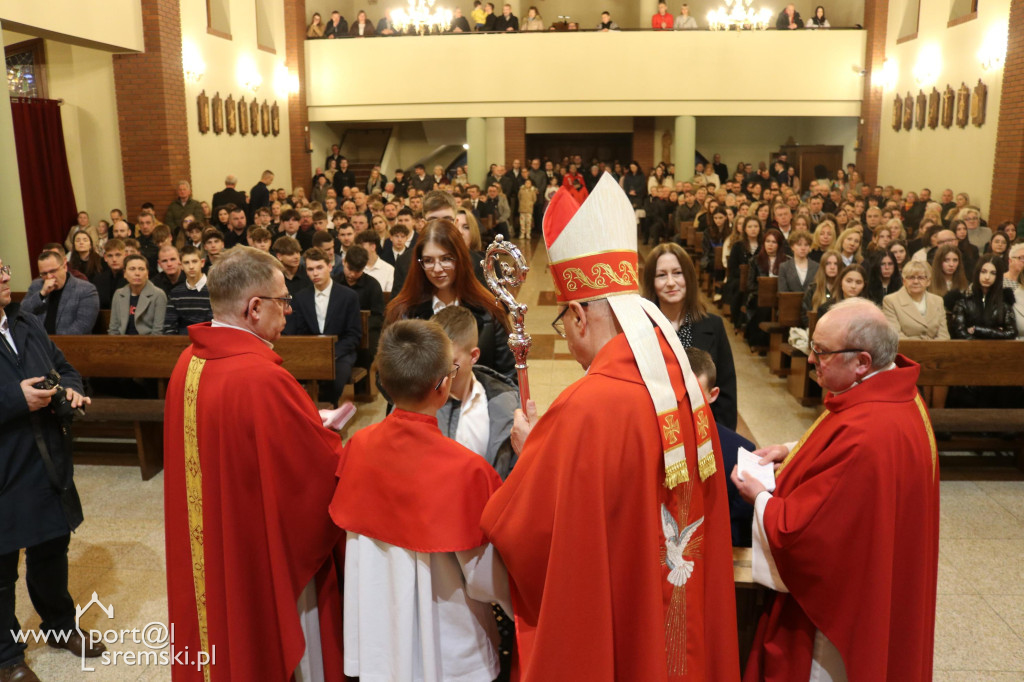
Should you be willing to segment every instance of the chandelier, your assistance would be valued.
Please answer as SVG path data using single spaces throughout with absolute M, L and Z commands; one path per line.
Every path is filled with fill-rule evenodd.
M 447 31 L 451 26 L 453 15 L 452 10 L 442 9 L 434 9 L 435 0 L 408 0 L 408 9 L 397 9 L 392 11 L 392 21 L 398 30 L 404 32 L 411 28 L 416 33 L 422 35 L 433 31 L 440 32 Z
M 711 12 L 707 15 L 710 30 L 728 30 L 732 28 L 739 30 L 763 30 L 767 28 L 772 18 L 772 13 L 770 9 L 752 10 L 751 5 L 753 0 L 725 0 L 725 6 Z

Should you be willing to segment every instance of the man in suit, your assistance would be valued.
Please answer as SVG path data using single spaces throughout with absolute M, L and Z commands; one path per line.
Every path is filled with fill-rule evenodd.
M 335 378 L 333 386 L 321 385 L 320 399 L 330 401 L 336 404 L 350 378 L 362 337 L 362 328 L 358 294 L 353 290 L 337 284 L 332 280 L 328 254 L 317 248 L 311 248 L 304 252 L 306 274 L 313 285 L 296 293 L 292 302 L 293 314 L 288 318 L 285 334 L 308 335 L 335 335 Z
M 242 209 L 247 212 L 247 202 L 244 193 L 236 189 L 237 181 L 237 177 L 233 175 L 228 175 L 225 179 L 225 189 L 214 194 L 211 201 L 211 205 L 215 214 L 219 207 L 231 204 Z
M 87 281 L 68 276 L 68 265 L 63 255 L 57 251 L 45 251 L 38 257 L 38 270 L 41 276 L 31 283 L 22 304 L 24 310 L 38 317 L 48 334 L 91 334 L 97 318 L 99 309 L 99 298 L 96 287 Z
M 370 313 L 368 324 L 368 347 L 357 351 L 356 365 L 369 370 L 376 353 L 378 342 L 383 325 L 385 305 L 381 286 L 375 278 L 365 273 L 369 255 L 366 249 L 357 247 L 349 250 L 342 260 L 343 270 L 341 276 L 334 277 L 335 282 L 351 289 L 358 295 L 360 311 L 369 309 Z
M 164 326 L 167 300 L 165 293 L 149 280 L 148 262 L 141 255 L 130 255 L 125 260 L 125 277 L 128 284 L 115 292 L 111 307 L 111 315 L 108 333 L 112 335 L 162 335 Z
M 343 157 L 338 164 L 338 169 L 333 177 L 332 186 L 338 194 L 342 194 L 345 187 L 356 188 L 356 180 L 355 173 L 349 168 L 348 160 Z
M 270 207 L 271 203 L 269 189 L 269 185 L 274 181 L 274 173 L 269 170 L 265 170 L 262 174 L 260 181 L 256 183 L 250 191 L 250 200 L 248 206 L 250 220 L 254 215 L 256 210 L 264 206 Z
M 495 19 L 494 31 L 502 32 L 519 32 L 519 20 L 512 12 L 511 5 L 505 4 L 503 7 L 503 14 Z
M 417 164 L 414 168 L 414 172 L 408 186 L 415 189 L 420 193 L 425 193 L 434 189 L 434 180 L 426 175 L 424 164 Z
M 340 153 L 339 145 L 336 144 L 331 146 L 331 154 L 327 156 L 323 168 L 330 168 L 330 163 L 333 159 L 335 163 L 335 169 L 340 168 L 341 162 L 344 157 Z

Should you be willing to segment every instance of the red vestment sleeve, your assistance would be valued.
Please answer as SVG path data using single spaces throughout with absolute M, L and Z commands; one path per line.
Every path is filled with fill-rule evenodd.
M 292 376 L 280 366 L 280 358 L 255 337 L 243 331 L 199 325 L 189 329 L 194 343 L 183 353 L 168 385 L 165 420 L 165 506 L 169 616 L 175 627 L 176 649 L 200 650 L 200 609 L 195 586 L 195 572 L 200 569 L 205 581 L 205 612 L 210 647 L 216 646 L 217 664 L 210 669 L 212 680 L 244 679 L 289 680 L 305 649 L 297 608 L 298 595 L 316 578 L 325 666 L 331 671 L 341 660 L 341 604 L 333 555 L 343 537 L 327 513 L 341 447 L 339 435 L 323 428 L 314 404 Z M 191 494 L 186 474 L 185 391 L 197 389 L 195 415 L 202 494 Z M 193 667 L 172 666 L 173 680 L 203 680 L 203 675 Z M 187 386 L 186 374 L 194 356 L 205 361 L 196 386 Z M 196 532 L 201 538 L 202 567 L 195 567 L 191 539 Z M 189 517 L 190 507 L 201 510 L 202 528 L 197 531 Z

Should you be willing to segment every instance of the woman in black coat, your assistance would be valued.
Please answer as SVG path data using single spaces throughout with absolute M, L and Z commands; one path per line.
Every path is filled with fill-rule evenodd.
M 1005 268 L 1000 258 L 992 253 L 982 257 L 975 270 L 974 278 L 968 291 L 958 298 L 952 307 L 951 337 L 955 339 L 1015 339 L 1017 335 L 1016 321 L 1013 309 L 1015 301 L 1012 290 L 1004 289 L 1002 285 Z
M 643 296 L 656 304 L 676 329 L 678 337 L 684 347 L 695 347 L 710 353 L 716 367 L 719 398 L 710 406 L 716 422 L 734 431 L 737 423 L 736 374 L 730 346 L 722 319 L 707 310 L 700 298 L 700 290 L 696 270 L 688 254 L 677 244 L 669 242 L 653 247 L 644 264 L 642 288 Z

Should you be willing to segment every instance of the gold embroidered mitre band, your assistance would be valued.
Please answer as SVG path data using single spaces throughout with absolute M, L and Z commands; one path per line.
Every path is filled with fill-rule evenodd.
M 658 416 L 665 461 L 666 486 L 671 488 L 689 479 L 681 425 L 684 417 L 680 412 L 655 326 L 661 329 L 683 371 L 684 382 L 693 412 L 685 417 L 692 421 L 697 440 L 697 463 L 702 481 L 714 473 L 716 468 L 711 433 L 713 422 L 707 402 L 674 330 L 655 304 L 639 296 L 638 264 L 635 215 L 628 198 L 611 176 L 606 172 L 581 206 L 567 190 L 559 190 L 552 199 L 544 216 L 543 230 L 558 298 L 561 303 L 607 299 L 627 339 Z

